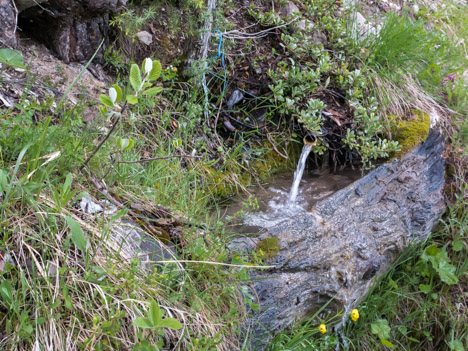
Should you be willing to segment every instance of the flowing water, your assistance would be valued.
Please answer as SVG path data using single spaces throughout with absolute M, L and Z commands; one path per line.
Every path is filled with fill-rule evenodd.
M 293 217 L 300 213 L 310 211 L 316 203 L 360 178 L 361 174 L 359 170 L 348 169 L 334 174 L 327 169 L 321 169 L 309 171 L 305 170 L 306 158 L 304 151 L 295 174 L 291 172 L 278 175 L 271 183 L 253 190 L 250 195 L 244 195 L 225 210 L 224 219 L 236 218 L 236 224 L 242 224 L 241 230 L 247 233 L 259 232 L 263 228 L 270 228 L 289 218 Z M 292 188 L 290 182 L 294 179 Z
M 307 144 L 309 145 L 304 145 L 298 164 L 296 172 L 294 174 L 294 178 L 292 186 L 289 195 L 288 203 L 289 205 L 293 205 L 295 203 L 298 193 L 300 183 L 303 176 L 303 174 L 305 167 L 307 158 L 310 153 L 312 149 L 312 145 Z

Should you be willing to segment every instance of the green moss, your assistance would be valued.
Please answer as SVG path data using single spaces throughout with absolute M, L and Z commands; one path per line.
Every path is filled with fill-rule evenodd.
M 278 237 L 272 237 L 270 238 L 266 238 L 259 241 L 257 245 L 257 252 L 258 254 L 262 254 L 265 259 L 270 259 L 277 255 L 279 251 L 278 241 Z
M 392 133 L 394 136 L 394 140 L 398 141 L 402 150 L 394 154 L 394 157 L 400 157 L 409 152 L 426 139 L 428 135 L 430 127 L 430 119 L 429 115 L 421 111 L 412 111 L 412 120 L 398 120 L 396 116 L 390 116 L 389 118 L 393 125 L 392 128 Z
M 289 170 L 294 168 L 297 160 L 290 155 L 300 154 L 300 150 L 298 147 L 299 144 L 292 143 L 288 143 L 286 147 L 286 152 L 289 156 L 287 160 L 280 156 L 277 151 L 275 151 L 271 144 L 267 141 L 264 141 L 258 148 L 263 150 L 262 156 L 252 163 L 252 167 L 254 171 L 260 180 L 265 181 L 269 180 L 276 174 L 280 172 Z
M 238 193 L 252 184 L 256 180 L 267 181 L 273 177 L 277 173 L 294 168 L 297 161 L 295 157 L 289 157 L 287 160 L 280 156 L 268 141 L 264 141 L 253 147 L 258 151 L 257 158 L 251 162 L 249 166 L 244 165 L 243 167 L 236 163 L 232 163 L 227 167 L 217 170 L 210 166 L 205 167 L 209 188 L 212 195 L 217 198 L 227 198 Z M 289 155 L 295 155 L 299 153 L 296 149 L 299 144 L 289 143 L 285 152 Z

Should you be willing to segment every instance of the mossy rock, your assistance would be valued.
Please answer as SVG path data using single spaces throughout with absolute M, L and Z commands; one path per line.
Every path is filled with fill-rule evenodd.
M 266 238 L 259 241 L 257 245 L 257 252 L 258 254 L 262 254 L 265 259 L 270 259 L 274 257 L 278 254 L 279 250 L 278 242 L 279 242 L 278 238 L 276 237 L 269 237 L 271 238 Z
M 398 141 L 401 147 L 400 151 L 395 153 L 392 157 L 401 157 L 412 150 L 422 142 L 425 141 L 429 133 L 430 125 L 430 116 L 425 112 L 414 110 L 416 111 L 412 111 L 412 116 L 410 120 L 400 120 L 395 116 L 390 116 L 389 118 L 393 125 L 392 128 L 392 133 L 394 136 L 394 140 Z

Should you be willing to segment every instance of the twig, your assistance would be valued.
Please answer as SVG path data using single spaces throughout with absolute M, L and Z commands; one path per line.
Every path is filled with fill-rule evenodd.
M 270 137 L 270 135 L 266 127 L 265 126 L 266 136 L 267 134 L 267 139 L 272 146 L 275 152 L 281 157 L 287 160 L 288 158 L 287 156 L 283 154 L 278 150 L 276 146 L 272 141 Z
M 109 138 L 115 129 L 127 107 L 128 103 L 126 101 L 125 103 L 120 113 L 120 114 L 115 117 L 116 119 L 111 128 L 105 137 L 94 150 L 90 156 L 88 157 L 80 168 L 80 172 L 86 167 L 89 162 L 95 155 L 103 145 Z
M 15 27 L 13 32 L 13 36 L 17 35 L 16 34 L 18 23 L 18 16 L 19 12 L 16 5 L 14 0 L 11 0 L 11 2 L 15 11 Z
M 218 135 L 217 130 L 217 124 L 218 122 L 221 109 L 224 99 L 224 97 L 222 97 L 218 108 L 218 112 L 215 118 L 214 129 L 214 133 L 219 145 L 222 145 L 222 143 Z
M 254 33 L 241 32 L 237 30 L 230 31 L 223 33 L 223 36 L 229 39 L 254 39 L 261 38 L 267 36 L 273 31 L 280 28 L 287 26 L 292 23 L 296 21 L 301 17 L 299 16 L 293 19 L 287 23 L 264 30 Z
M 227 263 L 208 261 L 204 261 L 184 260 L 164 260 L 160 261 L 141 261 L 144 263 L 162 263 L 166 264 L 171 263 L 194 263 L 205 264 L 218 265 L 230 267 L 247 268 L 257 269 L 270 268 L 275 268 L 275 266 L 270 266 L 250 265 L 228 264 Z
M 202 156 L 186 155 L 172 155 L 170 156 L 164 156 L 151 158 L 147 158 L 138 160 L 130 161 L 118 161 L 117 163 L 133 164 L 136 163 L 150 162 L 151 161 L 163 159 L 178 158 L 193 158 L 197 159 L 202 158 Z

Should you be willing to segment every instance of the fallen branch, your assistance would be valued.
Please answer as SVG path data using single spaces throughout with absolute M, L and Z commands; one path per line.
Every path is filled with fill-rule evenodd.
M 144 263 L 162 263 L 166 264 L 173 263 L 194 263 L 205 264 L 218 265 L 232 267 L 244 268 L 259 269 L 275 268 L 275 266 L 267 265 L 263 266 L 257 265 L 249 265 L 231 264 L 219 262 L 207 261 L 182 260 L 165 260 L 161 261 L 141 261 Z
M 172 155 L 170 156 L 164 156 L 151 158 L 147 158 L 138 160 L 130 161 L 118 161 L 117 163 L 133 164 L 138 163 L 148 162 L 156 160 L 166 159 L 175 158 L 193 158 L 198 159 L 202 158 L 202 156 L 186 155 Z

